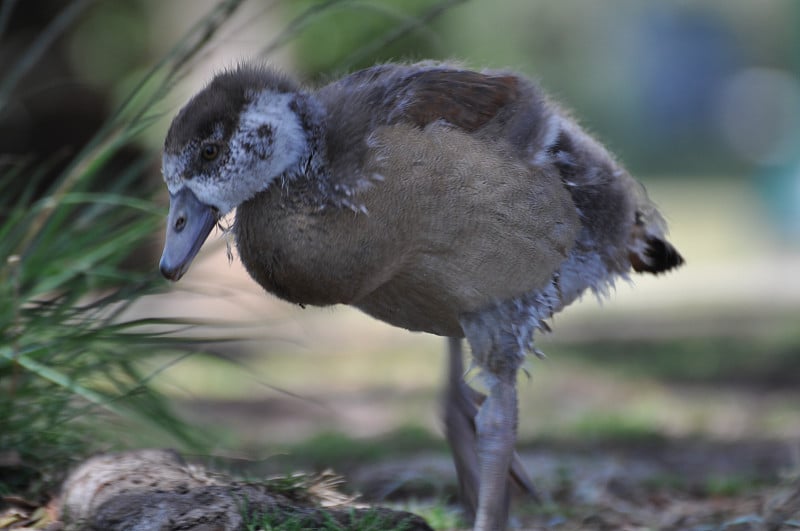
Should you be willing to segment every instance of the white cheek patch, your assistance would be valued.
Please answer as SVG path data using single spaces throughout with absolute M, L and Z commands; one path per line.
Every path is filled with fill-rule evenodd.
M 229 202 L 227 198 L 227 190 L 229 183 L 225 181 L 221 181 L 205 174 L 200 174 L 195 176 L 190 180 L 184 181 L 184 185 L 190 189 L 201 203 L 217 208 L 223 215 L 231 211 L 236 205 Z
M 291 165 L 296 163 L 307 147 L 307 140 L 298 116 L 289 106 L 296 94 L 279 94 L 269 91 L 259 94 L 252 103 L 243 110 L 238 129 L 234 137 L 241 149 L 254 150 L 252 160 L 263 170 L 268 170 L 272 178 L 281 174 Z
M 194 183 L 192 187 L 202 201 L 206 195 L 215 195 L 215 203 L 222 212 L 227 212 L 265 189 L 278 177 L 297 163 L 308 148 L 307 140 L 298 116 L 288 105 L 296 95 L 264 92 L 256 97 L 252 103 L 243 109 L 237 130 L 228 142 L 229 156 L 225 166 L 220 169 L 224 182 L 220 183 L 211 180 Z M 215 190 L 206 190 L 207 185 Z
M 216 207 L 223 210 L 219 200 L 222 182 L 204 173 L 192 175 L 190 179 L 185 179 L 187 163 L 187 157 L 192 156 L 194 150 L 188 149 L 180 155 L 164 154 L 162 160 L 162 174 L 170 194 L 174 195 L 179 192 L 182 188 L 187 187 L 194 192 L 200 202 L 207 205 Z
M 183 182 L 182 178 L 186 165 L 184 157 L 178 155 L 164 154 L 162 160 L 162 175 L 170 193 L 175 194 L 179 189 L 183 187 Z

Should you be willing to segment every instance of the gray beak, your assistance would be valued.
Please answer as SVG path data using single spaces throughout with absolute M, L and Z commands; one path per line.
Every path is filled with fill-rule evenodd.
M 177 282 L 185 273 L 216 223 L 216 216 L 214 210 L 210 207 L 201 203 L 190 189 L 182 188 L 178 193 L 170 195 L 170 204 L 167 224 L 165 245 L 160 262 L 160 270 L 164 277 Z

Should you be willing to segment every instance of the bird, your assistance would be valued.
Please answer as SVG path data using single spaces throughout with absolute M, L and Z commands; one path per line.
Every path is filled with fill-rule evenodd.
M 449 61 L 378 64 L 317 86 L 301 84 L 277 68 L 248 60 L 219 72 L 179 110 L 166 133 L 161 169 L 170 197 L 164 248 L 159 267 L 166 279 L 179 280 L 221 218 L 235 210 L 235 219 L 229 227 L 240 259 L 250 276 L 268 293 L 301 306 L 349 305 L 393 326 L 448 337 L 451 368 L 445 400 L 445 430 L 453 450 L 462 496 L 477 531 L 506 528 L 510 484 L 529 484 L 514 451 L 518 421 L 517 376 L 529 354 L 539 354 L 533 336 L 549 329 L 550 318 L 588 291 L 601 297 L 633 272 L 659 274 L 680 266 L 685 260 L 666 238 L 666 222 L 639 182 L 562 107 L 529 78 L 512 70 L 477 70 Z M 479 393 L 464 382 L 460 350 L 464 337 L 487 394 Z

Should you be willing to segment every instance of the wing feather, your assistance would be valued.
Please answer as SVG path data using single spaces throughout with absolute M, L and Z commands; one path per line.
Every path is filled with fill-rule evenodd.
M 462 70 L 444 69 L 423 70 L 408 77 L 404 88 L 397 92 L 393 108 L 389 115 L 389 123 L 411 123 L 422 128 L 439 120 L 469 132 L 476 131 L 488 123 L 505 107 L 516 100 L 519 94 L 519 78 L 509 75 L 494 75 Z

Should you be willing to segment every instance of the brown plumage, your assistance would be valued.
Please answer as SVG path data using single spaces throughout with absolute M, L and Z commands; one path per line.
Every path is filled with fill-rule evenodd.
M 665 224 L 640 185 L 595 141 L 531 82 L 513 72 L 474 72 L 441 63 L 378 66 L 351 75 L 316 90 L 304 89 L 271 70 L 246 65 L 218 76 L 183 108 L 172 124 L 165 143 L 164 174 L 172 198 L 161 270 L 170 279 L 181 277 L 219 216 L 237 207 L 234 232 L 240 257 L 251 276 L 269 292 L 296 304 L 348 304 L 395 326 L 457 338 L 466 336 L 490 391 L 485 401 L 456 377 L 451 378 L 445 414 L 467 508 L 477 512 L 476 529 L 498 529 L 505 525 L 509 471 L 524 485 L 530 485 L 517 463 L 511 468 L 516 422 L 516 373 L 526 353 L 533 349 L 533 332 L 587 289 L 601 293 L 631 270 L 658 273 L 682 264 L 682 258 L 664 237 Z M 451 342 L 451 358 L 458 359 L 457 343 Z
M 374 149 L 363 165 L 366 171 L 383 176 L 383 180 L 365 187 L 351 198 L 366 207 L 367 213 L 358 215 L 347 209 L 293 203 L 293 183 L 269 188 L 238 207 L 236 225 L 237 247 L 248 272 L 266 289 L 292 302 L 323 305 L 340 303 L 351 304 L 395 326 L 447 336 L 463 336 L 457 317 L 543 285 L 565 258 L 575 238 L 579 221 L 568 192 L 553 173 L 530 180 L 528 168 L 497 148 L 446 125 L 433 125 L 422 131 L 406 124 L 387 128 L 373 135 Z M 559 219 L 559 223 L 542 223 L 542 219 Z

